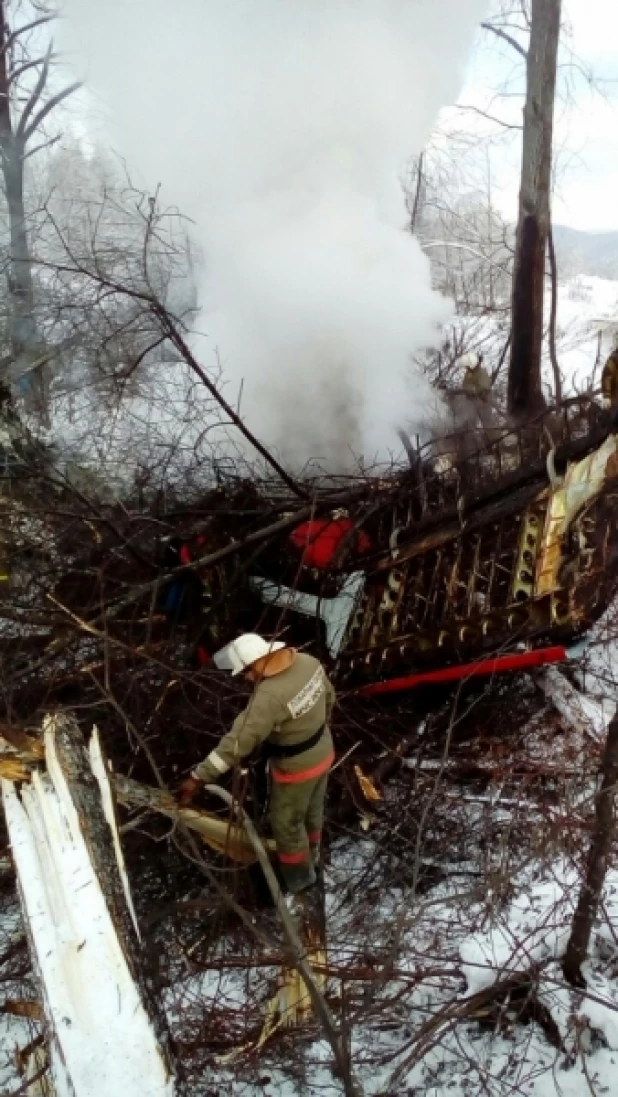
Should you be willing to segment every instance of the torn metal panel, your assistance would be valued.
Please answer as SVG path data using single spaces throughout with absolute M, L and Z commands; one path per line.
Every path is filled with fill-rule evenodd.
M 565 556 L 564 539 L 577 515 L 602 491 L 605 482 L 618 475 L 618 436 L 610 435 L 600 447 L 581 460 L 569 466 L 563 480 L 552 492 L 549 506 L 547 510 L 540 551 L 537 562 L 534 595 L 541 596 L 554 591 L 559 585 L 559 572 Z

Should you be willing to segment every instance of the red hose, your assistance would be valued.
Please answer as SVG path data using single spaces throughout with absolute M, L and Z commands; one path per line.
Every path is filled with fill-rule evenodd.
M 433 671 L 417 673 L 381 682 L 372 683 L 361 687 L 353 692 L 360 696 L 369 696 L 410 690 L 420 685 L 441 683 L 460 680 L 466 678 L 486 676 L 515 670 L 519 670 L 564 661 L 568 658 L 565 646 L 553 646 L 540 649 L 501 656 Z

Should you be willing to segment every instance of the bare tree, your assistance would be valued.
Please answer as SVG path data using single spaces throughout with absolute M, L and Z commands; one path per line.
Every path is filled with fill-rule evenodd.
M 78 84 L 67 85 L 54 94 L 48 95 L 51 68 L 54 58 L 52 42 L 43 53 L 31 57 L 29 48 L 36 40 L 36 33 L 54 18 L 53 8 L 44 3 L 33 3 L 30 11 L 20 20 L 21 4 L 11 5 L 10 0 L 0 0 L 0 162 L 8 210 L 10 241 L 10 256 L 8 266 L 10 364 L 9 374 L 18 391 L 44 412 L 44 370 L 45 358 L 37 330 L 31 257 L 24 194 L 24 167 L 27 159 L 58 139 L 46 137 L 43 129 L 45 121 L 52 111 L 78 88 Z M 30 145 L 37 134 L 40 138 L 38 145 Z
M 594 829 L 585 877 L 583 881 L 573 921 L 571 933 L 563 962 L 563 970 L 566 979 L 575 986 L 585 985 L 580 969 L 586 959 L 593 926 L 599 907 L 608 865 L 608 860 L 615 836 L 615 795 L 618 778 L 618 717 L 614 717 L 609 726 L 601 767 L 602 781 L 596 800 Z
M 550 183 L 551 179 L 553 120 L 561 7 L 561 0 L 531 0 L 530 44 L 527 55 L 527 85 L 524 115 L 523 152 L 512 296 L 512 335 L 508 387 L 509 412 L 521 416 L 539 410 L 544 404 L 541 385 L 541 368 L 543 333 L 543 303 L 545 283 L 545 257 L 550 221 Z

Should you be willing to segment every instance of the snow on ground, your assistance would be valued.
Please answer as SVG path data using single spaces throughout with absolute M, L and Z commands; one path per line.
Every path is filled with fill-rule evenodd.
M 558 319 L 557 343 L 559 363 L 567 382 L 567 395 L 573 391 L 581 391 L 589 387 L 591 373 L 596 361 L 600 361 L 595 374 L 595 387 L 599 387 L 601 370 L 607 356 L 615 345 L 618 334 L 618 282 L 591 276 L 578 276 L 567 283 L 559 286 L 557 315 Z
M 592 383 L 595 390 L 600 388 L 601 371 L 607 357 L 618 341 L 618 281 L 581 275 L 558 285 L 557 328 L 556 339 L 558 360 L 563 379 L 564 396 L 568 397 L 590 389 Z M 491 369 L 502 359 L 506 339 L 501 314 L 483 311 L 480 315 L 462 314 L 455 319 L 451 327 L 464 339 L 465 347 L 482 351 Z M 553 374 L 546 344 L 543 365 L 543 377 L 548 392 L 553 391 Z M 550 316 L 550 296 L 548 291 L 545 303 L 545 319 Z
M 503 916 L 488 933 L 474 934 L 460 945 L 459 952 L 469 995 L 491 985 L 499 975 L 528 970 L 533 964 L 562 955 L 568 936 L 578 878 L 575 867 L 559 860 L 542 878 L 525 877 L 520 890 Z
M 526 1094 L 530 1097 L 579 1097 L 614 1092 L 618 1053 L 618 985 L 612 975 L 618 960 L 618 869 L 608 874 L 604 915 L 593 939 L 590 961 L 585 970 L 590 990 L 583 995 L 565 986 L 557 961 L 564 951 L 577 893 L 577 872 L 567 858 L 559 858 L 542 869 L 532 864 L 514 880 L 512 902 L 489 913 L 484 897 L 460 899 L 461 886 L 444 883 L 413 903 L 403 889 L 390 888 L 378 897 L 373 910 L 370 929 L 364 921 L 356 935 L 350 931 L 357 917 L 347 883 L 378 852 L 370 841 L 358 844 L 342 843 L 335 849 L 328 877 L 329 962 L 333 965 L 355 965 L 363 954 L 386 948 L 396 925 L 402 934 L 390 977 L 367 986 L 356 1002 L 360 1022 L 353 1026 L 351 1047 L 356 1076 L 361 1080 L 366 1097 L 472 1097 Z M 230 1097 L 295 1097 L 302 1094 L 338 1097 L 342 1090 L 332 1076 L 330 1046 L 326 1040 L 303 1038 L 293 1052 L 295 1067 L 282 1065 L 281 1052 L 266 1052 L 256 1061 L 250 1057 L 229 1068 L 213 1065 L 205 1078 L 205 1093 L 215 1081 L 218 1093 Z M 465 1005 L 466 999 L 504 977 L 527 970 L 538 964 L 538 998 L 550 1011 L 563 1042 L 560 1049 L 551 1045 L 539 1025 L 518 1023 L 504 1006 L 502 1024 L 481 1028 L 476 1020 L 465 1018 L 454 1026 L 445 1019 L 419 1049 L 414 1045 L 424 1027 L 446 1007 Z M 258 990 L 239 973 L 217 977 L 213 971 L 200 979 L 201 1008 L 246 1010 L 246 994 Z M 427 968 L 428 948 L 433 945 L 437 973 L 414 983 L 421 967 Z M 595 1080 L 590 1090 L 586 1078 Z
M 618 598 L 616 598 L 586 636 L 586 649 L 576 671 L 576 678 L 580 687 L 588 698 L 594 699 L 596 703 L 602 705 L 605 711 L 613 716 L 618 699 Z
M 0 1092 L 8 1094 L 16 1090 L 22 1082 L 17 1070 L 16 1050 L 25 1048 L 37 1033 L 31 1020 L 2 1012 L 0 1016 Z M 16 896 L 3 895 L 0 907 L 0 929 L 2 940 L 2 952 L 6 951 L 21 936 L 23 929 Z M 7 998 L 18 998 L 33 997 L 33 990 L 29 981 L 18 977 L 11 981 L 4 975 L 3 990 Z

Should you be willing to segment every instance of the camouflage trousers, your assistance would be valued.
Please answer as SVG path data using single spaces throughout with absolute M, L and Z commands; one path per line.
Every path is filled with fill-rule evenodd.
M 272 832 L 277 848 L 277 855 L 284 882 L 289 892 L 296 893 L 316 883 L 315 867 L 319 859 L 325 808 L 328 772 L 316 778 L 296 783 L 282 783 L 271 780 L 269 814 Z

